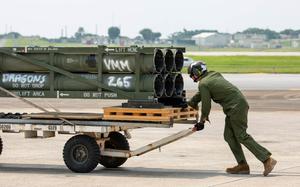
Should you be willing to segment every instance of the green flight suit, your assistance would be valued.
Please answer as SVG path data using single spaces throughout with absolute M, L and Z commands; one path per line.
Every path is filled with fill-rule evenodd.
M 209 120 L 209 115 L 211 108 L 211 99 L 215 102 L 221 105 L 226 116 L 225 122 L 224 137 L 235 157 L 238 163 L 246 163 L 246 161 L 241 145 L 242 144 L 257 157 L 260 161 L 264 162 L 270 157 L 271 153 L 266 149 L 260 145 L 246 132 L 247 128 L 247 118 L 249 106 L 245 98 L 238 88 L 223 78 L 223 77 L 219 72 L 210 71 L 203 76 L 199 82 L 198 91 L 191 99 L 188 103 L 190 106 L 197 109 L 200 101 L 202 102 L 201 113 L 200 121 Z

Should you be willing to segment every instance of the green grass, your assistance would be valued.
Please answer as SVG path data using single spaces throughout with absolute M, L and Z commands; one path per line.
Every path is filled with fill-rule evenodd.
M 293 48 L 289 47 L 291 46 L 290 42 L 286 42 L 283 44 L 284 48 L 269 49 L 265 48 L 259 48 L 255 49 L 249 48 L 212 48 L 204 48 L 196 46 L 185 46 L 188 52 L 196 51 L 205 52 L 300 52 L 300 48 Z
M 210 71 L 211 70 L 226 73 L 300 73 L 300 56 L 189 56 L 196 61 L 201 60 L 205 61 Z M 186 67 L 182 72 L 187 72 Z
M 29 38 L 22 38 L 18 39 L 6 39 L 6 41 L 5 46 L 9 47 L 22 46 L 36 45 L 42 46 L 47 45 L 49 45 L 49 42 L 45 41 L 45 40 Z

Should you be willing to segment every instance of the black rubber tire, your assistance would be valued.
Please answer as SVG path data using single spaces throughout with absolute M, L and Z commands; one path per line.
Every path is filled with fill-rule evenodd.
M 109 135 L 110 140 L 106 141 L 105 144 L 105 148 L 121 150 L 130 150 L 129 144 L 125 136 L 124 136 L 118 132 L 111 132 Z M 105 156 L 101 156 L 99 162 L 102 165 L 107 168 L 116 168 L 120 166 L 126 162 L 127 160 L 127 158 L 112 157 Z
M 0 156 L 2 154 L 3 146 L 3 142 L 1 136 L 0 138 Z
M 85 135 L 76 135 L 69 139 L 66 143 L 63 150 L 63 158 L 66 165 L 71 171 L 81 173 L 87 173 L 93 171 L 97 166 L 99 161 L 100 155 L 100 150 L 98 145 L 95 139 L 89 136 Z

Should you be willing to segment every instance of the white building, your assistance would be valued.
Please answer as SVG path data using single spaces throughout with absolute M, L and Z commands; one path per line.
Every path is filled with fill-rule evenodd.
M 193 40 L 195 41 L 195 44 L 201 47 L 226 47 L 230 43 L 231 39 L 232 38 L 230 34 L 226 34 L 210 32 L 205 32 L 193 36 L 192 39 Z
M 248 34 L 238 33 L 233 36 L 234 42 L 233 47 L 237 47 L 252 48 L 270 48 L 268 47 L 267 36 L 264 34 Z
M 298 39 L 294 39 L 296 40 L 291 40 L 291 47 L 294 48 L 299 48 L 300 46 L 300 40 Z

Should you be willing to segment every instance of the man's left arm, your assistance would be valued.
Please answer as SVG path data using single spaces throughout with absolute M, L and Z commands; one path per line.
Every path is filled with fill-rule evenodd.
M 209 116 L 211 108 L 211 95 L 209 90 L 206 85 L 202 85 L 200 88 L 201 96 L 202 105 L 201 110 L 201 115 L 200 122 L 210 121 L 209 120 Z
M 201 100 L 201 94 L 199 90 L 187 103 L 189 106 L 197 110 L 199 110 L 198 105 L 198 104 Z

